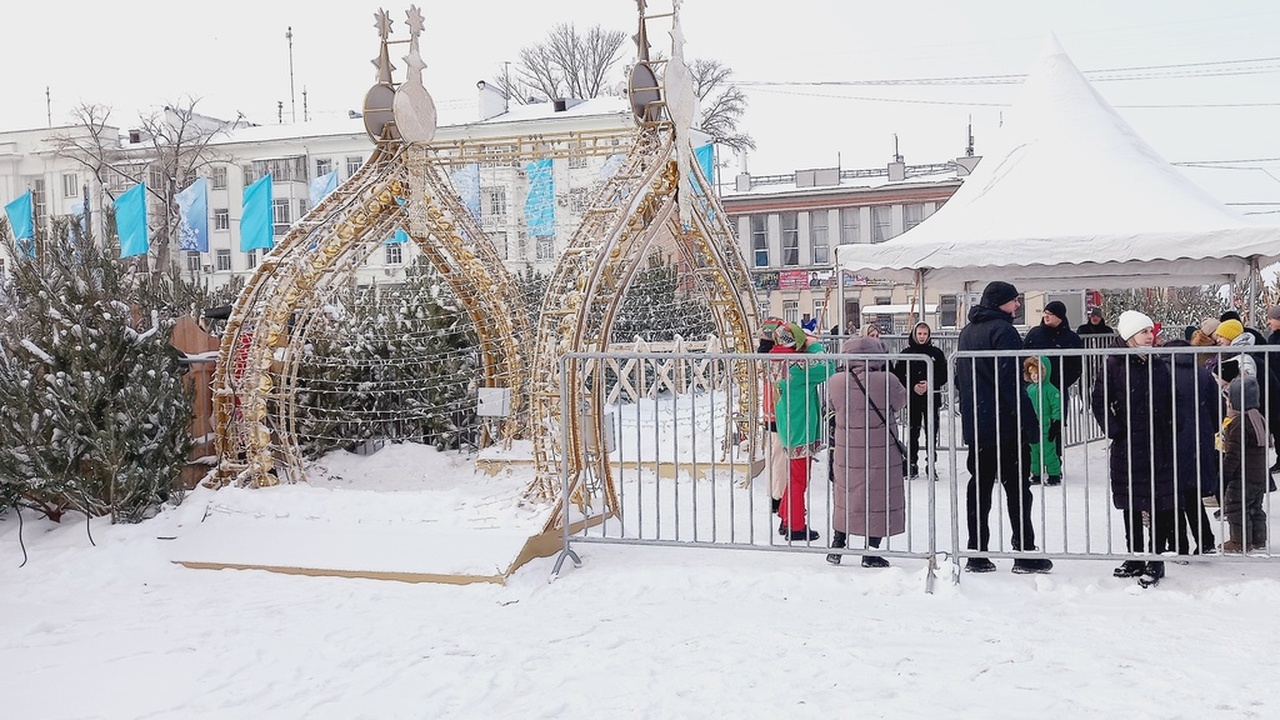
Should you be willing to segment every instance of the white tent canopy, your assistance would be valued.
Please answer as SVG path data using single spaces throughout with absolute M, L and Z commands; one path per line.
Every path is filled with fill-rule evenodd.
M 837 264 L 845 272 L 901 282 L 921 281 L 933 289 L 977 289 L 995 278 L 1035 289 L 1121 288 L 1224 283 L 1247 277 L 1250 269 L 1280 259 L 1280 228 L 1255 223 L 1228 208 L 1193 183 L 1150 148 L 1085 79 L 1052 36 L 994 142 L 994 152 L 985 155 L 973 173 L 939 211 L 909 232 L 878 245 L 845 245 L 837 247 Z

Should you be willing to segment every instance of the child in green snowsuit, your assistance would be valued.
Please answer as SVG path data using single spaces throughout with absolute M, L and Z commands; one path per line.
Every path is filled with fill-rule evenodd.
M 1024 362 L 1024 379 L 1027 383 L 1026 391 L 1036 412 L 1040 427 L 1040 440 L 1030 446 L 1030 483 L 1039 484 L 1043 475 L 1047 486 L 1061 484 L 1061 459 L 1058 445 L 1062 416 L 1060 391 L 1048 380 L 1052 365 L 1048 357 L 1027 357 Z

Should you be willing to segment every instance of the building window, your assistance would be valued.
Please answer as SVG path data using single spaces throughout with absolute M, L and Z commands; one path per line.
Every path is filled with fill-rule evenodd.
M 904 232 L 913 228 L 921 223 L 926 216 L 924 204 L 909 204 L 904 206 Z
M 508 236 L 506 232 L 495 232 L 490 235 L 493 244 L 500 258 L 504 260 L 509 260 Z
M 819 326 L 816 330 L 820 333 L 824 332 L 825 328 L 823 326 L 827 320 L 825 316 L 826 306 L 826 301 L 823 299 L 813 299 L 813 312 L 812 317 L 817 319 Z
M 872 232 L 871 243 L 877 243 L 883 242 L 891 237 L 891 207 L 886 205 L 881 206 L 874 206 L 871 208 L 872 222 Z
M 546 236 L 536 237 L 536 260 L 550 260 L 554 259 L 554 237 Z
M 200 272 L 201 266 L 201 253 L 193 251 L 187 252 L 186 259 L 187 270 L 192 273 Z
M 587 168 L 588 162 L 586 157 L 576 156 L 571 156 L 568 160 L 568 167 L 570 170 Z
M 940 295 L 938 304 L 939 324 L 942 327 L 956 327 L 958 323 L 958 297 L 954 294 Z
M 501 220 L 505 218 L 507 213 L 506 192 L 506 188 L 496 187 L 484 188 L 485 206 L 485 211 L 484 216 L 491 217 L 497 220 Z
M 813 264 L 826 264 L 830 262 L 828 232 L 828 212 L 824 210 L 810 213 L 810 226 L 811 256 Z
M 750 217 L 752 244 L 755 267 L 766 267 L 770 264 L 767 229 L 767 215 L 754 215 Z
M 73 173 L 65 173 L 62 175 L 63 187 L 63 197 L 68 198 L 77 197 L 80 193 L 79 183 L 77 174 Z
M 241 167 L 242 176 L 244 188 L 250 186 L 255 180 L 254 170 L 252 164 L 248 164 Z
M 246 253 L 246 268 L 251 269 L 256 268 L 257 264 L 257 250 L 251 250 Z
M 783 310 L 783 315 L 782 319 L 786 322 L 794 323 L 798 323 L 800 319 L 799 314 L 799 300 L 784 300 L 782 304 Z
M 569 191 L 569 208 L 572 213 L 581 214 L 586 210 L 587 200 L 587 188 L 574 188 Z
M 384 246 L 385 249 L 384 264 L 389 265 L 398 265 L 402 264 L 402 243 L 392 243 Z
M 210 179 L 210 184 L 212 189 L 217 190 L 225 190 L 227 187 L 227 175 L 226 168 L 221 166 L 211 168 Z
M 37 225 L 43 226 L 47 216 L 47 206 L 45 182 L 43 178 L 35 178 L 29 181 L 32 194 L 32 198 L 33 212 Z
M 229 230 L 229 209 L 214 209 L 213 215 L 214 223 L 214 230 Z
M 275 234 L 284 234 L 289 228 L 289 201 L 286 196 L 285 199 L 275 200 L 271 201 L 271 222 L 275 223 Z
M 148 179 L 148 184 L 152 189 L 160 190 L 166 187 L 167 183 L 162 168 L 157 167 L 153 167 L 149 169 Z
M 328 158 L 317 158 L 315 162 L 316 166 L 316 177 L 320 177 L 326 175 L 332 171 L 332 159 Z
M 345 159 L 346 171 L 348 178 L 355 174 L 363 164 L 364 160 L 361 156 L 350 156 Z
M 306 215 L 308 208 L 308 199 L 304 198 L 299 198 L 297 201 L 298 212 L 299 220 Z
M 5 275 L 5 259 L 0 257 L 0 278 L 3 278 Z
M 216 270 L 220 272 L 226 272 L 231 270 L 231 251 L 228 249 L 219 249 L 216 253 Z
M 840 244 L 854 244 L 860 242 L 860 222 L 861 208 L 845 208 L 840 210 Z
M 782 263 L 783 266 L 799 266 L 799 252 L 798 213 L 789 212 L 780 214 Z

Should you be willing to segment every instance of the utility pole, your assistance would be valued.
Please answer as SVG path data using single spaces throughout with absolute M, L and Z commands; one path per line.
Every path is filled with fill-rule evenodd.
M 304 116 L 304 123 L 309 121 L 308 104 L 308 92 L 306 86 L 304 86 L 302 93 Z
M 288 42 L 289 70 L 290 97 L 291 109 L 291 122 L 296 123 L 296 107 L 294 85 L 293 42 L 292 44 L 293 36 L 291 26 L 287 26 L 286 38 Z

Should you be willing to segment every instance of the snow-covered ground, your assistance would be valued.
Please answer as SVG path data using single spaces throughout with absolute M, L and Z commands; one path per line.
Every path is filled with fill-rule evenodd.
M 192 570 L 171 562 L 178 542 L 196 526 L 237 518 L 276 527 L 276 543 L 288 543 L 291 522 L 323 523 L 331 540 L 357 549 L 391 527 L 404 533 L 395 557 L 466 556 L 468 544 L 491 526 L 519 527 L 542 516 L 516 503 L 518 477 L 472 474 L 466 457 L 407 446 L 391 446 L 369 457 L 330 456 L 312 484 L 263 490 L 196 490 L 183 505 L 137 526 L 90 525 L 70 519 L 59 526 L 27 516 L 23 538 L 30 556 L 24 567 L 14 513 L 0 521 L 0 678 L 6 718 L 189 718 L 688 717 L 1231 718 L 1280 716 L 1275 678 L 1280 650 L 1280 567 L 1266 562 L 1171 565 L 1168 579 L 1151 591 L 1109 576 L 1111 561 L 1064 561 L 1048 576 L 1019 576 L 1003 571 L 953 584 L 945 574 L 927 595 L 925 559 L 898 558 L 888 570 L 828 565 L 819 552 L 797 554 L 625 545 L 575 544 L 583 562 L 549 582 L 555 557 L 533 560 L 504 584 L 453 585 L 285 575 L 253 570 Z M 262 532 L 240 552 L 270 557 L 272 534 Z

